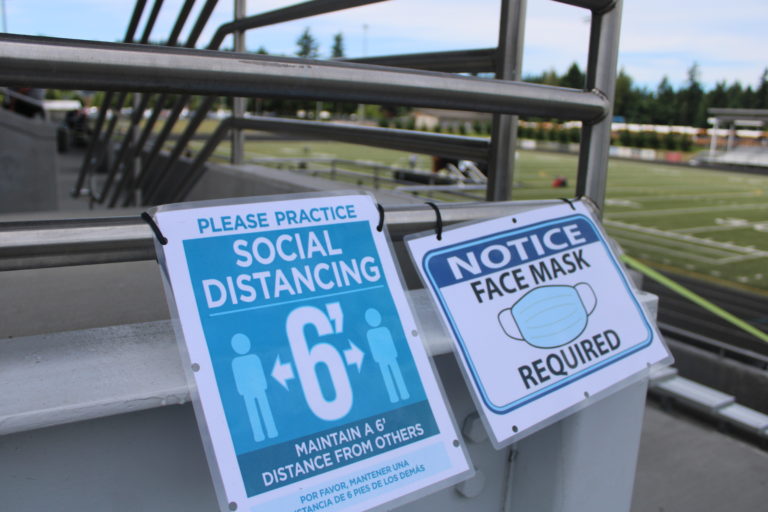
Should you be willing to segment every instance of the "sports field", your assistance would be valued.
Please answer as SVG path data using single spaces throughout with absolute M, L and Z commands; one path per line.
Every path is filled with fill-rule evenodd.
M 630 254 L 660 269 L 681 273 L 768 295 L 768 176 L 764 176 L 614 159 L 610 161 L 604 224 L 610 235 Z M 577 161 L 574 155 L 525 151 L 520 150 L 515 173 L 514 199 L 531 199 L 573 197 Z M 247 142 L 245 158 L 281 157 L 339 158 L 363 160 L 404 167 L 408 166 L 408 153 L 330 142 L 294 141 Z M 552 188 L 552 181 L 559 176 L 567 178 L 569 188 Z M 428 169 L 431 163 L 427 156 L 419 156 L 417 167 Z M 228 143 L 219 147 L 217 154 L 228 155 Z M 447 200 L 451 196 L 440 194 L 438 198 Z M 453 200 L 468 200 L 454 196 Z

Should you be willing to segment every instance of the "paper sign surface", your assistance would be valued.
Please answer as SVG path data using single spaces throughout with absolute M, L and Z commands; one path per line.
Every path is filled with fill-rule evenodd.
M 447 230 L 440 242 L 432 235 L 408 240 L 408 247 L 417 266 L 454 338 L 456 352 L 495 445 L 506 444 L 542 422 L 646 368 L 669 357 L 652 322 L 648 318 L 592 216 L 582 203 L 575 203 L 575 210 L 566 204 L 528 211 L 512 216 Z
M 162 248 L 165 266 L 197 391 L 196 410 L 214 475 L 220 474 L 219 492 L 223 507 L 263 511 L 366 510 L 467 473 L 470 469 L 438 386 L 418 334 L 383 232 L 376 231 L 379 213 L 368 195 L 347 195 L 156 211 L 155 220 L 170 243 Z

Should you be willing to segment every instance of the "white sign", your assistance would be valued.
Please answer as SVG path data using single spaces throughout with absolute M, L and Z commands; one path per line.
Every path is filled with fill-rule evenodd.
M 195 406 L 223 510 L 324 512 L 366 510 L 438 484 L 446 486 L 471 472 L 420 338 L 390 253 L 386 233 L 375 230 L 380 216 L 370 196 L 361 195 L 297 197 L 277 201 L 197 207 L 181 205 L 161 208 L 153 215 L 168 244 L 162 247 L 162 264 L 168 278 L 197 395 Z
M 578 406 L 586 398 L 604 390 L 655 363 L 670 358 L 656 330 L 639 303 L 628 280 L 587 208 L 577 201 L 573 208 L 565 203 L 444 231 L 441 242 L 433 234 L 407 240 L 414 261 L 454 338 L 456 354 L 496 447 L 509 443 L 562 412 Z

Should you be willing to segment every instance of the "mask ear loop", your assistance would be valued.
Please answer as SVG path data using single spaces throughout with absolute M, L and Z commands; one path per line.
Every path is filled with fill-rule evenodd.
M 439 209 L 435 203 L 431 202 L 424 203 L 428 205 L 435 211 L 436 217 L 436 224 L 435 228 L 437 239 L 438 241 L 442 240 L 442 234 L 443 228 L 442 217 Z
M 385 212 L 383 207 L 380 203 L 376 203 L 376 206 L 378 210 L 379 214 L 379 222 L 376 228 L 377 231 L 380 232 L 382 231 L 384 226 L 384 222 Z
M 154 233 L 157 239 L 161 245 L 166 245 L 168 242 L 168 238 L 164 237 L 159 227 L 154 221 L 152 217 L 146 212 L 141 212 L 141 218 L 147 223 Z

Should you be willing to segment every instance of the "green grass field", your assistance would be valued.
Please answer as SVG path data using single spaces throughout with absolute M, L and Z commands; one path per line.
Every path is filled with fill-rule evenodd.
M 608 232 L 630 254 L 657 268 L 694 276 L 763 294 L 768 293 L 768 176 L 715 171 L 634 161 L 610 160 L 604 223 Z M 577 156 L 520 150 L 515 173 L 514 199 L 542 199 L 574 196 Z M 246 158 L 280 157 L 285 158 L 311 157 L 316 158 L 334 157 L 378 162 L 407 168 L 409 153 L 331 142 L 293 141 L 247 142 Z M 569 188 L 552 188 L 552 180 L 559 175 L 568 179 Z M 216 154 L 223 159 L 229 152 L 228 143 L 221 143 Z M 430 157 L 420 156 L 417 166 L 427 170 L 430 166 Z M 437 199 L 462 200 L 468 199 L 446 194 L 432 194 Z

